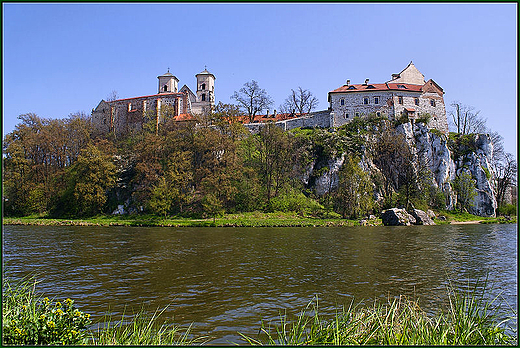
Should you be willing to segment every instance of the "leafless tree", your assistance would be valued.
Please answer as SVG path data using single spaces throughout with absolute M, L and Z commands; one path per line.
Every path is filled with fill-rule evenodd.
M 499 206 L 503 203 L 506 193 L 509 187 L 516 186 L 517 182 L 517 163 L 512 154 L 507 153 L 503 156 L 503 160 L 495 164 L 495 185 L 497 204 L 498 202 Z
M 118 99 L 119 99 L 118 92 L 116 90 L 113 90 L 107 95 L 106 100 L 107 101 L 114 101 Z
M 499 133 L 494 131 L 488 130 L 488 133 L 491 139 L 493 146 L 492 163 L 495 167 L 499 162 L 504 160 L 505 152 L 503 144 L 503 138 Z
M 231 98 L 237 101 L 240 108 L 245 111 L 248 117 L 250 123 L 253 121 L 255 116 L 264 109 L 265 109 L 274 104 L 273 100 L 271 98 L 264 89 L 260 88 L 256 81 L 252 80 L 251 82 L 246 82 L 242 88 L 238 91 L 239 92 L 235 91 Z
M 318 103 L 318 99 L 313 96 L 311 92 L 298 86 L 298 88 L 296 91 L 291 88 L 291 93 L 280 107 L 281 112 L 286 113 L 292 113 L 296 112 L 300 114 L 300 115 L 309 113 L 317 107 Z
M 486 119 L 479 115 L 480 111 L 475 111 L 474 107 L 461 104 L 460 102 L 456 101 L 451 104 L 452 110 L 449 112 L 452 118 L 452 122 L 456 129 L 458 134 L 464 135 L 474 133 L 486 133 Z

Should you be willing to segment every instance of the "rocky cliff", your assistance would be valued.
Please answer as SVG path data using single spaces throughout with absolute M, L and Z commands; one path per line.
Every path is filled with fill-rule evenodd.
M 433 179 L 432 184 L 440 189 L 446 197 L 446 209 L 451 210 L 455 208 L 457 198 L 451 183 L 462 170 L 470 174 L 475 183 L 476 194 L 469 212 L 479 216 L 495 216 L 497 204 L 493 188 L 491 159 L 493 152 L 493 145 L 489 136 L 485 134 L 476 134 L 471 149 L 465 151 L 464 156 L 455 156 L 449 147 L 448 138 L 439 132 L 432 131 L 422 123 L 415 123 L 407 122 L 396 127 L 397 134 L 403 134 L 417 164 L 420 160 L 427 165 L 432 174 Z M 338 173 L 344 161 L 345 154 L 340 155 L 328 161 L 328 170 L 323 172 L 314 182 L 314 189 L 317 195 L 322 195 L 338 187 Z M 366 171 L 374 172 L 379 170 L 365 150 L 360 165 Z M 380 193 L 374 192 L 374 198 L 378 200 Z M 366 143 L 370 142 L 370 135 L 366 137 Z

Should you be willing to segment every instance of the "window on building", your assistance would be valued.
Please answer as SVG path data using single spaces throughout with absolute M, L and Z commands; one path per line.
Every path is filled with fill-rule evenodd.
M 380 112 L 376 112 L 376 116 L 379 116 L 377 117 L 381 116 L 381 113 Z
M 340 102 L 340 103 L 343 107 L 344 103 L 344 99 L 341 99 Z
M 376 88 L 372 85 L 369 85 L 365 88 L 368 89 L 374 89 Z
M 201 100 L 204 101 L 206 100 L 205 96 L 206 98 L 205 94 L 202 94 L 201 96 Z
M 361 116 L 360 115 L 359 112 L 356 112 L 355 115 L 357 117 Z
M 430 104 L 433 108 L 434 106 L 435 108 L 436 104 L 434 99 L 430 99 Z
M 396 86 L 400 89 L 406 89 L 406 86 L 404 85 L 398 85 Z
M 167 85 L 164 85 L 163 87 L 163 91 L 167 91 Z
M 345 119 L 348 119 L 349 118 L 349 114 L 347 113 L 345 113 Z
M 204 90 L 205 90 L 206 85 L 205 84 L 204 82 L 201 86 L 201 89 Z
M 379 97 L 374 97 L 374 104 L 379 104 Z
M 398 103 L 402 105 L 403 103 L 403 98 L 404 97 L 400 96 L 398 98 Z
M 351 86 L 348 87 L 349 90 L 356 89 L 356 87 L 351 85 Z
M 419 106 L 419 98 L 416 98 L 414 99 L 415 105 Z
M 363 97 L 363 102 L 365 105 L 369 104 L 369 98 L 365 97 L 364 99 Z

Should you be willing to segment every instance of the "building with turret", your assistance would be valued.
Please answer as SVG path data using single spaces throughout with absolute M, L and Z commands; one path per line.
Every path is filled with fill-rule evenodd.
M 92 112 L 92 123 L 97 132 L 105 133 L 125 134 L 133 130 L 140 130 L 145 123 L 152 121 L 159 123 L 171 118 L 177 121 L 184 122 L 195 121 L 195 115 L 201 115 L 210 112 L 215 104 L 215 76 L 206 69 L 195 76 L 197 81 L 196 94 L 186 85 L 178 90 L 179 79 L 171 73 L 168 68 L 168 73 L 158 76 L 158 89 L 157 94 L 108 101 L 102 100 Z

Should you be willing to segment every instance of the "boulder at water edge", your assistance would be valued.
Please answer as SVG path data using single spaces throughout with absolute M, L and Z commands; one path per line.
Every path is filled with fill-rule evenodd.
M 408 226 L 412 225 L 416 223 L 416 219 L 405 210 L 396 208 L 391 208 L 383 212 L 381 217 L 382 221 L 385 226 Z
M 414 217 L 416 221 L 415 225 L 436 225 L 435 223 L 427 213 L 421 210 L 418 209 L 414 209 L 408 212 Z

